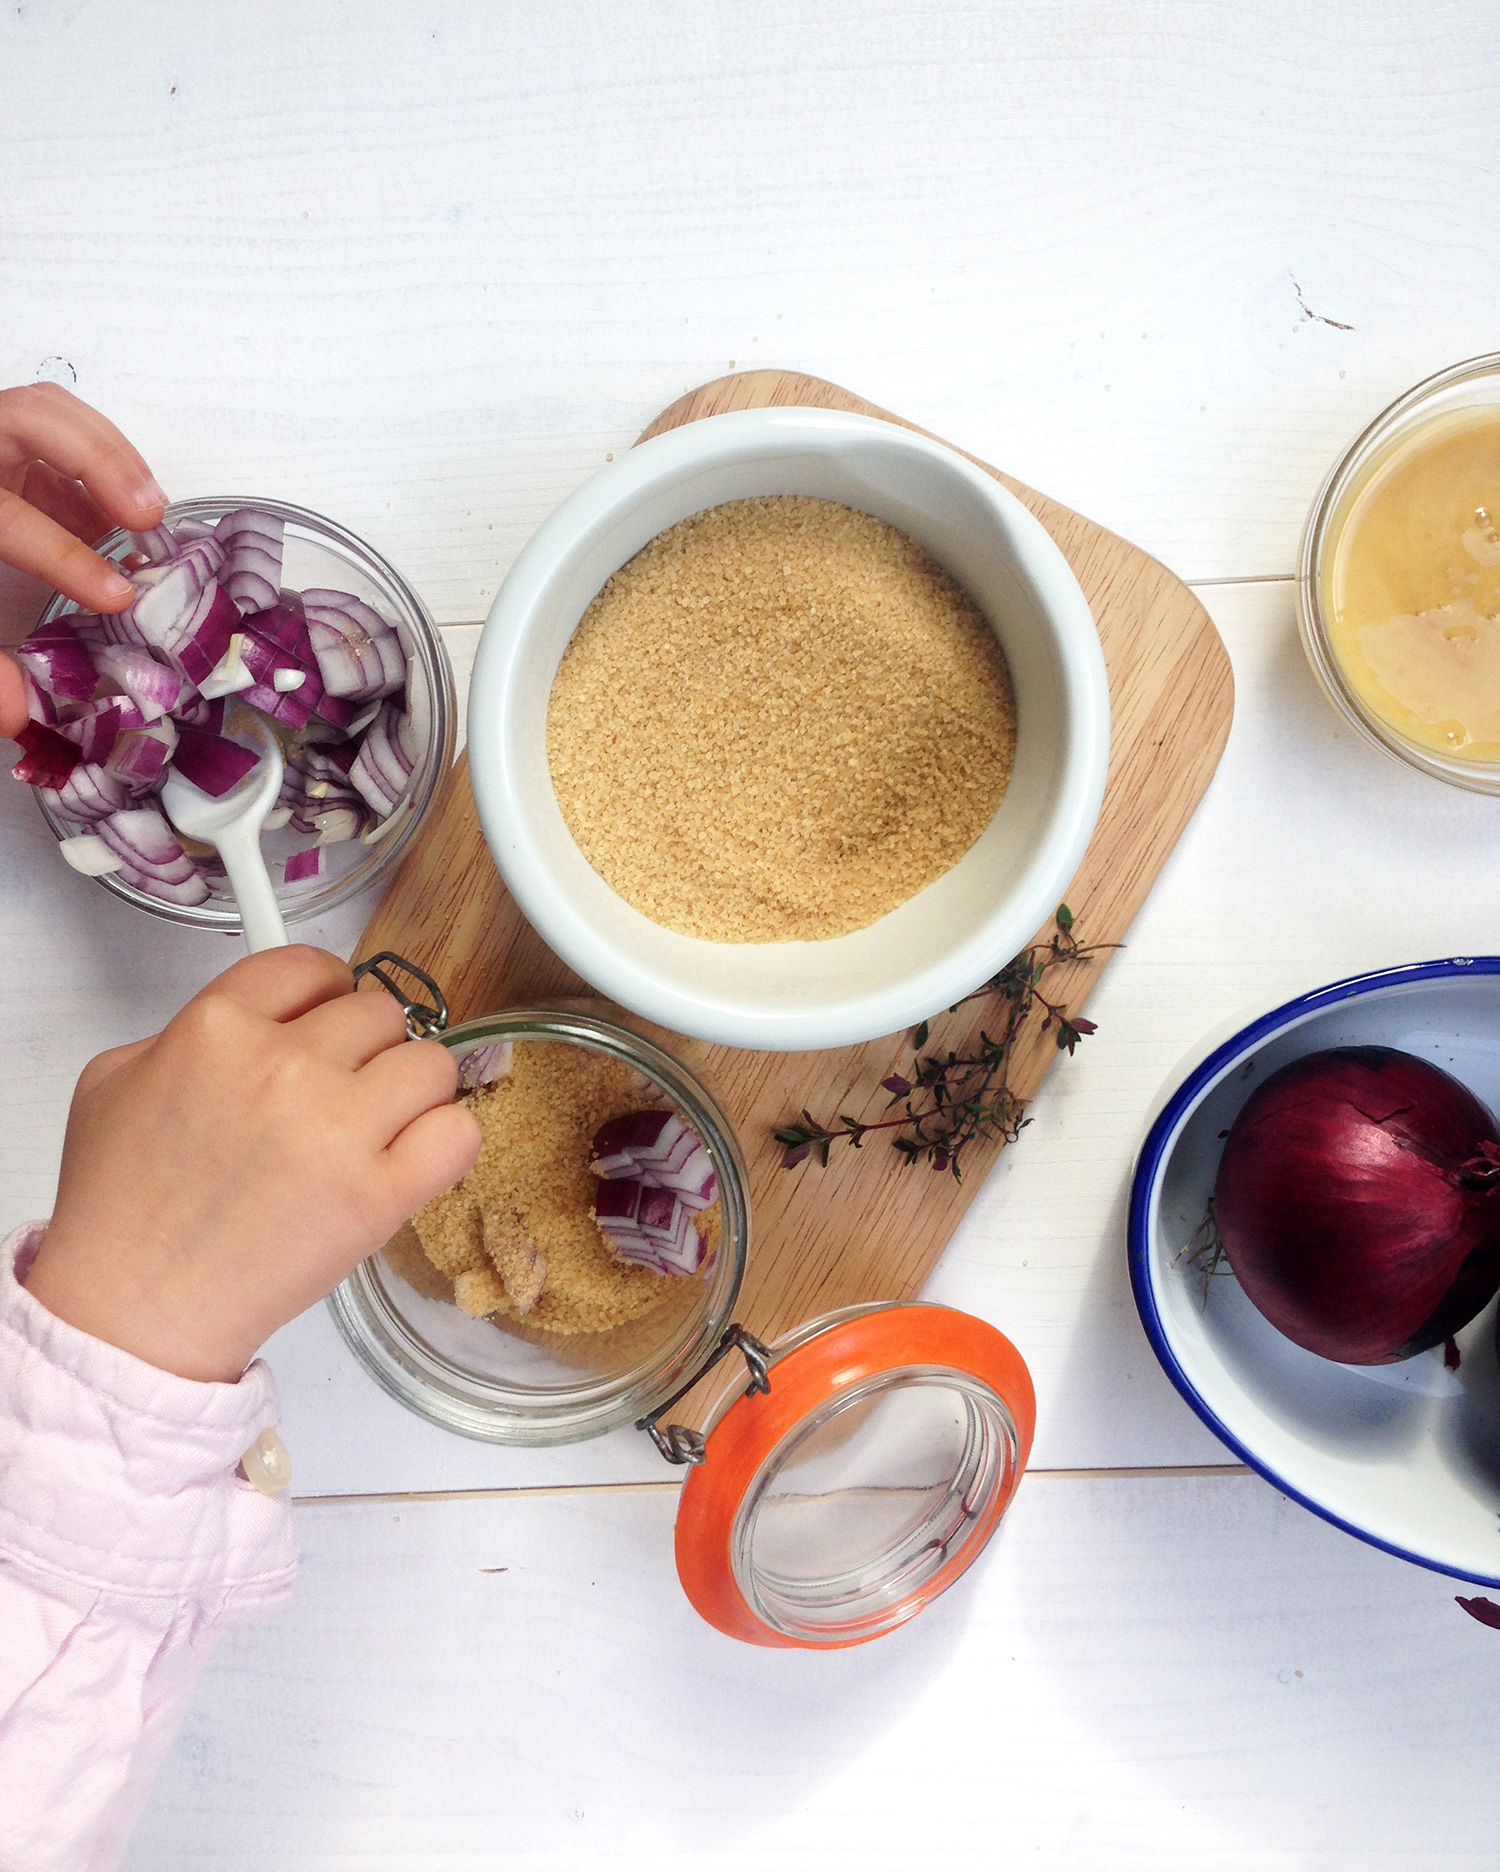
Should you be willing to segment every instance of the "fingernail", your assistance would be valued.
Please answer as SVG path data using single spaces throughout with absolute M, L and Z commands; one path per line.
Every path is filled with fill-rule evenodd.
M 164 491 L 154 479 L 149 479 L 137 490 L 136 499 L 141 507 L 162 506 L 167 505 L 167 497 Z
M 135 588 L 129 580 L 120 574 L 112 572 L 106 581 L 105 594 L 110 600 L 122 600 L 135 596 Z

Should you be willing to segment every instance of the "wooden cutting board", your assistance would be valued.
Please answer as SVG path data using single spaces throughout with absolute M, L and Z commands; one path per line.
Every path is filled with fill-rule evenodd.
M 961 1183 L 922 1164 L 910 1169 L 877 1137 L 858 1151 L 836 1146 L 828 1168 L 811 1161 L 787 1171 L 770 1131 L 806 1108 L 827 1124 L 841 1114 L 888 1116 L 880 1081 L 913 1056 L 907 1034 L 852 1047 L 806 1054 L 758 1054 L 664 1035 L 666 1044 L 714 1089 L 739 1134 L 750 1172 L 754 1235 L 738 1319 L 766 1341 L 822 1312 L 861 1301 L 904 1299 L 917 1295 L 1000 1147 L 974 1145 Z M 1098 828 L 1067 896 L 1082 941 L 1120 943 L 1214 773 L 1231 725 L 1234 686 L 1227 654 L 1204 608 L 1181 581 L 1139 549 L 980 461 L 1043 522 L 1069 560 L 1096 618 L 1109 677 L 1113 732 L 1108 783 Z M 591 992 L 526 923 L 499 879 L 478 825 L 465 759 L 460 759 L 420 841 L 369 924 L 357 953 L 391 950 L 421 965 L 443 985 L 455 1021 L 534 1000 Z M 726 411 L 769 406 L 817 406 L 902 422 L 836 385 L 792 373 L 759 370 L 718 379 L 679 399 L 640 438 Z M 1034 1031 L 1020 1043 L 1012 1084 L 1029 1098 L 1060 1056 L 1052 1036 Z M 980 1001 L 933 1022 L 931 1046 L 962 1049 L 988 1017 Z M 1106 958 L 1058 973 L 1047 993 L 1079 1013 Z M 695 1421 L 691 1399 L 673 1417 Z

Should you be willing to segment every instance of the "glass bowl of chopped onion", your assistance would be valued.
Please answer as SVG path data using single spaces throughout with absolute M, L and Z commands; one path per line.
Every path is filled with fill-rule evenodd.
M 241 732 L 251 709 L 269 723 L 282 745 L 286 778 L 261 840 L 283 917 L 288 923 L 323 914 L 387 877 L 409 848 L 453 758 L 457 701 L 446 649 L 418 594 L 376 550 L 332 521 L 284 501 L 222 496 L 175 502 L 151 534 L 111 533 L 98 548 L 132 578 L 139 595 L 123 614 L 95 617 L 56 596 L 17 653 L 26 673 L 30 715 L 15 776 L 28 782 L 66 861 L 139 909 L 180 924 L 234 934 L 241 925 L 217 852 L 180 837 L 162 815 L 157 796 L 172 766 L 212 794 L 228 790 L 251 764 Z
M 382 1388 L 411 1410 L 444 1428 L 481 1440 L 518 1445 L 552 1445 L 584 1440 L 640 1420 L 670 1399 L 706 1364 L 731 1319 L 745 1270 L 749 1239 L 748 1183 L 741 1151 L 725 1114 L 695 1074 L 648 1039 L 592 1013 L 532 1007 L 472 1020 L 437 1036 L 459 1056 L 461 1093 L 485 1128 L 486 1144 L 475 1170 L 362 1265 L 330 1297 L 329 1306 L 346 1344 Z

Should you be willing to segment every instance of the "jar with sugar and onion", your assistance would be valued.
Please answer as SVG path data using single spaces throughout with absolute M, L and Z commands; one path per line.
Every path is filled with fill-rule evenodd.
M 671 1112 L 711 1167 L 690 1177 L 697 1199 L 712 1194 L 716 1217 L 707 1252 L 690 1276 L 667 1281 L 656 1305 L 605 1331 L 550 1331 L 520 1315 L 481 1317 L 455 1301 L 456 1285 L 424 1258 L 409 1229 L 353 1273 L 328 1302 L 345 1341 L 374 1380 L 406 1407 L 452 1432 L 506 1445 L 558 1445 L 632 1426 L 650 1436 L 666 1461 L 687 1467 L 674 1540 L 679 1577 L 696 1610 L 725 1634 L 762 1646 L 829 1649 L 864 1643 L 906 1622 L 962 1575 L 987 1545 L 1023 1474 L 1034 1432 L 1035 1390 L 1019 1352 L 994 1326 L 946 1306 L 875 1302 L 821 1315 L 765 1346 L 734 1320 L 751 1249 L 750 1195 L 744 1158 L 729 1120 L 699 1077 L 652 1040 L 585 1005 L 516 1008 L 450 1026 L 438 986 L 400 958 L 384 954 L 359 965 L 404 1002 L 411 1035 L 437 1038 L 454 1051 L 471 1086 L 514 1058 L 509 1049 L 540 1044 L 581 1049 L 591 1064 L 628 1070 L 644 1109 Z M 683 1413 L 705 1428 L 669 1421 L 693 1394 Z

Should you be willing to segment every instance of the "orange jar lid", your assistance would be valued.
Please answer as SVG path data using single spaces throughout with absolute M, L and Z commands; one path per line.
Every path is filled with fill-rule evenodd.
M 676 1560 L 683 1587 L 700 1615 L 729 1636 L 761 1645 L 821 1649 L 865 1643 L 911 1618 L 955 1581 L 982 1552 L 1015 1491 L 1030 1452 L 1035 1420 L 1034 1390 L 1026 1365 L 1012 1343 L 986 1322 L 947 1307 L 913 1303 L 848 1309 L 805 1327 L 771 1348 L 770 1391 L 736 1397 L 707 1435 L 702 1462 L 688 1472 L 676 1523 Z

